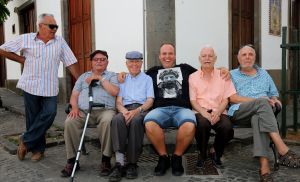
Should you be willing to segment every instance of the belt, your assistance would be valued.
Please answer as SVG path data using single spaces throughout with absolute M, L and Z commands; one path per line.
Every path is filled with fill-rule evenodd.
M 134 104 L 130 104 L 123 106 L 128 110 L 133 110 L 141 106 L 143 104 L 137 103 L 132 103 Z

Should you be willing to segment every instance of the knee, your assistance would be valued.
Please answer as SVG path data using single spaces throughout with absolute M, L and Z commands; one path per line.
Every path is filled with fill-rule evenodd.
M 270 106 L 270 105 L 267 99 L 265 98 L 259 98 L 255 100 L 256 104 L 262 106 Z
M 143 120 L 139 117 L 134 117 L 130 123 L 131 128 L 132 127 L 136 127 L 143 126 Z
M 67 118 L 64 123 L 64 126 L 65 130 L 73 126 L 75 122 L 71 119 Z
M 153 121 L 147 121 L 145 124 L 145 129 L 147 133 L 153 133 L 159 129 L 161 129 L 159 125 Z
M 184 133 L 190 134 L 194 134 L 196 130 L 196 127 L 194 123 L 190 122 L 186 122 L 182 124 L 179 128 L 179 130 L 183 130 L 186 132 Z

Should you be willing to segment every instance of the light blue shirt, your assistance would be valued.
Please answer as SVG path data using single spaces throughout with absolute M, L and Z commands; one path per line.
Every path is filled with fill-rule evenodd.
M 126 75 L 125 82 L 121 84 L 120 85 L 120 91 L 118 95 L 120 97 L 122 97 L 122 101 L 124 106 L 130 104 L 137 103 L 144 104 L 147 98 L 154 98 L 153 83 L 151 77 L 147 75 L 143 72 L 141 72 L 135 77 L 129 74 Z
M 74 87 L 73 90 L 80 92 L 80 94 L 78 100 L 78 107 L 82 110 L 87 110 L 89 107 L 89 98 L 88 94 L 89 90 L 89 84 L 85 81 L 87 77 L 91 76 L 92 72 L 88 71 L 81 75 L 76 82 Z M 99 80 L 99 82 L 97 82 L 97 86 L 93 87 L 92 92 L 93 90 L 93 102 L 96 103 L 100 103 L 105 104 L 106 109 L 107 108 L 115 108 L 115 96 L 110 95 L 103 87 Z M 113 72 L 108 71 L 104 71 L 102 75 L 105 79 L 114 85 L 119 86 L 117 79 L 117 74 Z
M 267 71 L 255 65 L 256 66 L 254 66 L 257 71 L 257 72 L 254 76 L 250 76 L 245 74 L 241 72 L 239 68 L 230 71 L 231 75 L 231 78 L 236 89 L 238 95 L 246 97 L 254 98 L 267 97 L 272 98 L 270 97 L 274 96 L 278 97 L 278 92 L 276 87 L 271 77 L 267 72 Z M 239 109 L 240 104 L 233 104 L 229 109 L 228 114 L 229 116 L 233 116 L 234 112 Z

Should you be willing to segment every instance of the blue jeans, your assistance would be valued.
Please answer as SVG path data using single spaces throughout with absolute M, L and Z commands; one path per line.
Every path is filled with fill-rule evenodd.
M 25 108 L 26 120 L 26 131 L 23 135 L 23 140 L 26 146 L 28 151 L 35 152 L 44 152 L 46 147 L 46 140 L 45 136 L 46 132 L 50 127 L 55 119 L 57 108 L 57 96 L 50 97 L 46 97 L 33 95 L 23 91 Z
M 164 129 L 170 127 L 174 127 L 179 128 L 183 123 L 187 122 L 191 122 L 195 124 L 195 127 L 197 124 L 194 112 L 189 109 L 181 107 L 175 106 L 168 106 L 166 107 L 162 107 L 156 108 L 152 110 L 146 115 L 144 119 L 144 123 L 148 122 L 149 121 L 153 121 L 159 125 L 160 127 Z

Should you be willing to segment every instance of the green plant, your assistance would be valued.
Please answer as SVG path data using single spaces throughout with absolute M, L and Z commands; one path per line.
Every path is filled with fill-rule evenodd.
M 10 17 L 10 13 L 7 7 L 6 6 L 9 0 L 0 0 L 0 23 L 2 23 L 6 20 L 9 15 Z

